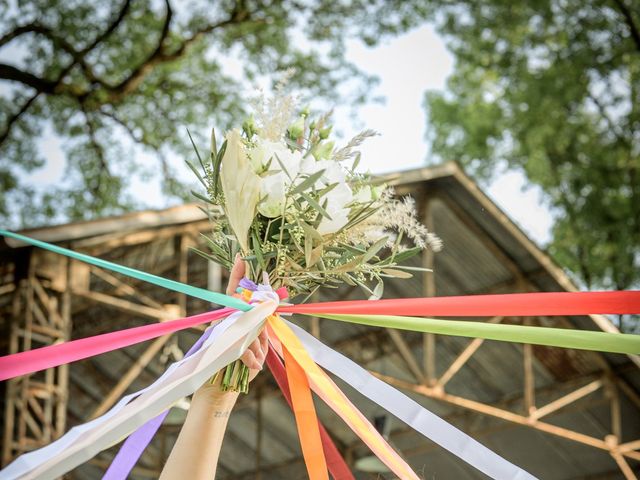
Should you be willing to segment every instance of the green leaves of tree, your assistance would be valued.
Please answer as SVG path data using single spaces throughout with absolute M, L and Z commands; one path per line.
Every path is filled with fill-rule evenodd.
M 431 92 L 426 95 L 432 150 L 444 160 L 458 160 L 480 179 L 488 179 L 506 165 L 525 174 L 529 180 L 544 190 L 556 218 L 550 250 L 558 262 L 570 269 L 585 287 L 623 289 L 638 286 L 640 281 L 640 147 L 637 134 L 640 123 L 640 42 L 634 34 L 640 25 L 640 15 L 630 7 L 633 1 L 553 2 L 431 2 L 440 12 L 439 27 L 458 60 L 446 94 Z

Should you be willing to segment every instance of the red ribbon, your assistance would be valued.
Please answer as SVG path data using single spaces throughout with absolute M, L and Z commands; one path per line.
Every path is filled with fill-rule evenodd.
M 607 314 L 640 314 L 640 291 L 604 291 L 602 292 L 551 292 L 487 295 L 479 295 L 400 299 L 328 302 L 283 306 L 278 308 L 278 313 L 323 314 L 347 314 L 370 315 L 468 317 L 509 316 L 549 316 Z

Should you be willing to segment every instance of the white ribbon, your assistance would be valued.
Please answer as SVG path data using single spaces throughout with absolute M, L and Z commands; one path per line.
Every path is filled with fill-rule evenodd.
M 0 479 L 55 479 L 91 458 L 101 451 L 115 444 L 182 398 L 192 393 L 217 371 L 240 357 L 262 329 L 265 319 L 274 312 L 279 303 L 270 295 L 264 295 L 265 302 L 246 312 L 234 313 L 220 323 L 198 352 L 175 363 L 155 382 L 147 388 L 123 398 L 110 410 L 103 415 L 85 424 L 75 427 L 58 440 L 38 450 L 22 455 L 0 472 Z
M 377 378 L 343 355 L 328 347 L 299 327 L 285 320 L 299 339 L 315 362 L 343 380 L 365 396 L 382 407 L 420 433 L 482 472 L 494 479 L 535 480 L 536 478 L 524 470 L 504 459 L 477 441 L 420 405 L 399 391 Z

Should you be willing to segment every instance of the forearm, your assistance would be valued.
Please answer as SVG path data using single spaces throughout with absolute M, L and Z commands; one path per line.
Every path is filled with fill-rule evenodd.
M 219 391 L 217 386 L 206 386 L 195 393 L 184 425 L 173 448 L 160 477 L 161 480 L 212 480 L 215 476 L 219 456 L 223 438 L 231 411 L 238 397 L 237 393 Z

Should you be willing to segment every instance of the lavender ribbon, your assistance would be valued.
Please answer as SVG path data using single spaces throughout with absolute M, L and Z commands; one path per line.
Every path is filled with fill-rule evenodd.
M 239 287 L 252 291 L 254 291 L 258 290 L 258 285 L 254 282 L 245 277 L 244 277 L 240 280 L 239 285 Z
M 169 412 L 168 409 L 140 427 L 132 434 L 127 439 L 121 448 L 104 475 L 102 480 L 122 480 L 126 479 L 144 451 L 155 435 Z M 185 357 L 189 357 L 200 349 L 215 327 L 215 325 L 211 328 L 207 329 L 185 355 Z
M 121 480 L 126 479 L 138 460 L 157 432 L 170 410 L 167 410 L 138 428 L 134 433 L 130 435 L 124 443 L 103 477 L 103 480 Z M 204 333 L 185 355 L 186 358 L 198 351 L 209 336 L 215 326 L 206 330 Z M 264 290 L 263 286 L 259 285 L 245 277 L 239 281 L 239 287 L 244 288 L 253 292 Z M 270 286 L 266 290 L 271 291 Z

